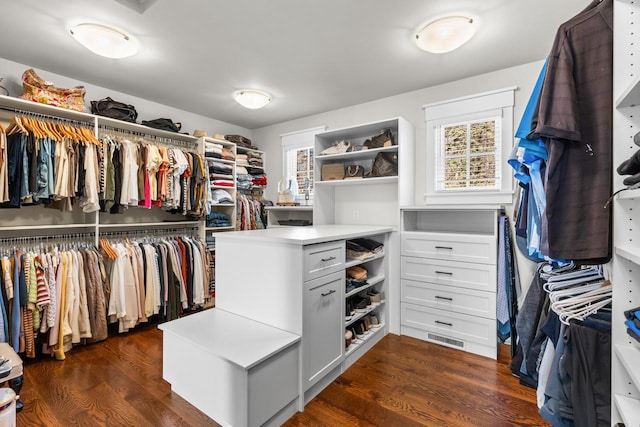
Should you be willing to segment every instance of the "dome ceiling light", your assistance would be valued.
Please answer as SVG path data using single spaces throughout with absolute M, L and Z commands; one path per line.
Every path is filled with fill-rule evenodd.
M 422 50 L 433 53 L 444 53 L 452 51 L 458 48 L 470 40 L 473 36 L 475 32 L 474 23 L 473 19 L 465 16 L 449 16 L 443 18 L 437 19 L 429 23 L 417 32 L 415 41 L 418 47 Z
M 258 90 L 252 89 L 243 89 L 235 92 L 233 96 L 236 101 L 237 102 L 244 107 L 250 109 L 258 109 L 262 108 L 268 104 L 271 100 L 271 96 L 266 92 Z
M 91 23 L 82 23 L 69 29 L 71 35 L 76 41 L 94 53 L 104 57 L 115 59 L 120 59 L 132 56 L 138 52 L 138 48 L 136 42 L 129 35 L 122 31 L 106 25 Z

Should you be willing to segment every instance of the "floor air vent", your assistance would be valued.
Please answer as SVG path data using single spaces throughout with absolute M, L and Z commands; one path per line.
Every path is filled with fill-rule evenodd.
M 428 335 L 428 339 L 434 341 L 449 345 L 455 346 L 460 348 L 464 348 L 464 342 L 462 341 L 449 338 L 429 333 Z

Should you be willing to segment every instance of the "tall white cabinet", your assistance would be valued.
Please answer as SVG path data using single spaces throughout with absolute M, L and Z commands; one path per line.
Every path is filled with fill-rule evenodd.
M 401 116 L 388 119 L 327 131 L 316 134 L 314 149 L 314 198 L 313 225 L 335 224 L 346 225 L 378 225 L 391 226 L 392 230 L 385 244 L 385 281 L 377 287 L 386 294 L 389 302 L 384 310 L 389 332 L 400 334 L 400 315 L 398 302 L 400 298 L 399 278 L 400 274 L 400 246 L 399 239 L 400 207 L 414 204 L 415 132 L 413 125 Z M 398 174 L 393 176 L 377 177 L 366 177 L 361 179 L 323 180 L 321 172 L 323 164 L 341 162 L 346 166 L 359 165 L 367 172 L 371 170 L 375 157 L 380 153 L 389 153 L 397 155 L 398 165 Z M 339 141 L 347 140 L 354 147 L 362 145 L 366 140 L 378 135 L 387 128 L 393 134 L 394 146 L 326 155 L 319 154 Z
M 617 195 L 613 202 L 613 238 L 614 248 L 612 266 L 613 297 L 612 340 L 612 423 L 623 421 L 626 426 L 640 426 L 640 344 L 626 334 L 624 311 L 640 306 L 640 190 L 627 190 Z M 640 148 L 634 144 L 633 136 L 640 131 L 640 68 L 637 56 L 640 43 L 640 23 L 637 18 L 640 13 L 640 4 L 634 0 L 616 0 L 614 4 L 614 96 L 615 108 L 613 113 L 614 127 L 613 139 L 614 143 L 613 162 L 614 168 L 628 158 Z M 623 178 L 614 173 L 614 191 L 623 188 Z

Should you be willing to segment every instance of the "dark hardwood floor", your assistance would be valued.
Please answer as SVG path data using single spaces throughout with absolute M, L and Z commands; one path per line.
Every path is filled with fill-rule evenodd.
M 534 390 L 521 386 L 508 369 L 508 353 L 503 351 L 498 362 L 407 337 L 389 335 L 307 405 L 304 412 L 297 414 L 287 421 L 286 426 L 547 426 L 537 413 Z M 47 359 L 25 361 L 22 397 L 25 407 L 16 417 L 19 426 L 217 426 L 214 422 L 171 391 L 169 384 L 162 380 L 162 333 L 153 326 L 147 326 L 126 335 L 112 336 L 104 342 L 72 349 L 64 362 Z

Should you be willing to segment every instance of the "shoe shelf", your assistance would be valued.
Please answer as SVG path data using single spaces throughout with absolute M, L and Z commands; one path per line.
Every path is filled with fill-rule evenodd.
M 356 337 L 352 339 L 352 341 L 345 351 L 345 357 L 349 357 L 352 354 L 359 348 L 379 333 L 384 330 L 385 326 L 385 322 L 381 322 L 378 327 L 373 328 L 369 329 L 367 334 L 364 334 L 363 338 Z
M 317 156 L 317 160 L 321 161 L 324 160 L 337 160 L 350 161 L 369 160 L 374 158 L 376 153 L 383 152 L 398 152 L 398 148 L 397 144 L 392 146 L 379 148 L 368 149 L 356 151 L 346 152 L 336 154 L 320 155 Z
M 345 267 L 348 268 L 354 266 L 363 264 L 377 259 L 384 258 L 385 254 L 384 252 L 377 254 L 373 257 L 362 260 L 358 259 L 347 259 L 345 263 Z
M 382 302 L 372 303 L 371 306 L 366 309 L 366 311 L 360 312 L 356 312 L 349 321 L 345 319 L 345 328 L 349 327 L 352 324 L 368 315 L 379 307 L 385 303 L 385 301 L 380 301 Z
M 355 289 L 345 294 L 345 298 L 348 298 L 359 293 L 368 289 L 383 281 L 385 279 L 384 275 L 378 275 L 380 276 L 375 276 L 369 279 L 367 279 L 367 285 L 362 286 Z

